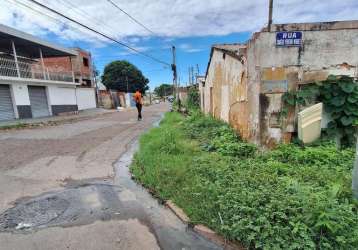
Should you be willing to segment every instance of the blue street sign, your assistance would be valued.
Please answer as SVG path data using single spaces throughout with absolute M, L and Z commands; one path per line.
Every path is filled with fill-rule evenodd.
M 302 44 L 302 32 L 298 31 L 293 31 L 295 32 L 277 32 L 276 35 L 276 46 L 281 47 L 289 47 L 293 46 L 300 47 Z

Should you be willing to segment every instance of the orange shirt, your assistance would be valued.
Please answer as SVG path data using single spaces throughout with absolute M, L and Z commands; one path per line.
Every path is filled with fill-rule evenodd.
M 136 102 L 137 103 L 141 103 L 142 101 L 142 96 L 140 92 L 138 91 L 136 91 L 134 95 L 134 99 Z

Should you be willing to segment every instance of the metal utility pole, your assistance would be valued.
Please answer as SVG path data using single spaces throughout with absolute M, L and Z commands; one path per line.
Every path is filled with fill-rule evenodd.
M 191 67 L 189 67 L 188 70 L 188 79 L 189 87 L 191 84 L 191 78 L 192 80 L 191 75 Z
M 195 83 L 194 69 L 193 65 L 191 68 L 191 77 L 192 77 L 191 81 L 191 85 L 194 85 Z
M 175 95 L 178 102 L 180 108 L 180 106 L 179 94 L 177 80 L 177 76 L 176 59 L 176 50 L 175 46 L 172 46 L 172 53 L 173 61 L 171 66 L 173 73 L 173 88 L 175 91 Z
M 199 66 L 200 65 L 196 64 L 197 74 L 198 77 L 200 74 Z
M 269 0 L 269 10 L 268 25 L 268 30 L 270 33 L 271 29 L 272 22 L 273 10 L 273 0 Z

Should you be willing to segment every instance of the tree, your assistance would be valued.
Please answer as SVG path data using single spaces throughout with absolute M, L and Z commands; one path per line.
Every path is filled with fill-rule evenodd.
M 161 85 L 157 87 L 154 89 L 154 93 L 158 96 L 162 98 L 166 96 L 172 95 L 173 93 L 173 85 L 169 84 L 161 84 Z
M 138 68 L 129 62 L 124 60 L 117 60 L 119 61 L 114 61 L 105 66 L 104 72 L 102 76 L 102 82 L 106 87 L 107 89 L 111 89 L 120 91 L 125 92 L 134 92 L 138 89 L 143 93 L 150 88 L 148 86 L 149 81 L 142 73 Z

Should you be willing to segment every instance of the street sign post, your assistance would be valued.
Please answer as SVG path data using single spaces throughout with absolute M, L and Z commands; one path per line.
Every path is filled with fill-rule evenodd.
M 292 32 L 277 32 L 276 35 L 276 46 L 279 47 L 298 47 L 302 46 L 302 32 L 298 31 L 294 31 Z

